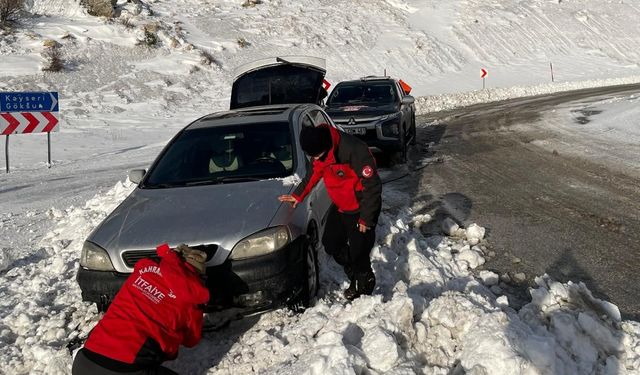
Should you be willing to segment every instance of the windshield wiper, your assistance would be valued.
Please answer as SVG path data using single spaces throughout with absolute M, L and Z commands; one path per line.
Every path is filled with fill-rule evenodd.
M 152 189 L 169 188 L 185 186 L 185 184 L 183 183 L 178 183 L 180 184 L 174 183 L 160 183 L 156 184 L 146 184 L 142 187 L 145 188 Z
M 233 182 L 254 181 L 258 181 L 262 180 L 262 178 L 251 176 L 230 176 L 228 177 L 221 177 L 217 179 L 218 182 L 223 183 Z
M 185 182 L 184 185 L 185 186 L 189 186 L 208 185 L 217 184 L 220 182 L 216 179 L 209 179 L 205 180 L 202 180 Z
M 220 184 L 237 182 L 252 181 L 257 181 L 262 180 L 262 178 L 250 176 L 227 176 L 225 177 L 220 177 L 211 179 L 194 181 L 185 182 L 183 186 L 194 186 L 205 185 Z

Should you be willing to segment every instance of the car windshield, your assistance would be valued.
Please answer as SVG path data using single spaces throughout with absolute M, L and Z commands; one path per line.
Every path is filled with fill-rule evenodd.
M 388 83 L 382 83 L 362 82 L 358 83 L 340 84 L 333 90 L 328 100 L 327 105 L 331 107 L 360 104 L 373 106 L 378 105 L 387 105 L 396 102 L 396 94 L 392 85 Z
M 289 176 L 293 169 L 292 138 L 289 123 L 257 123 L 242 125 L 188 129 L 175 138 L 149 173 L 143 188 L 161 188 L 238 182 Z

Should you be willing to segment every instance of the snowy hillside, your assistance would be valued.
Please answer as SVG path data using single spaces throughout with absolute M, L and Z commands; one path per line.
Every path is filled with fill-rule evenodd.
M 458 1 L 452 2 L 339 0 L 335 1 L 304 0 L 299 2 L 265 1 L 255 6 L 243 7 L 243 1 L 120 1 L 117 10 L 118 17 L 109 21 L 91 16 L 78 6 L 79 0 L 30 0 L 31 10 L 40 16 L 22 20 L 22 26 L 11 32 L 5 31 L 0 41 L 1 68 L 0 91 L 55 90 L 60 92 L 64 133 L 59 135 L 65 142 L 77 136 L 97 138 L 95 151 L 106 151 L 128 137 L 132 123 L 137 126 L 136 132 L 148 132 L 154 142 L 161 142 L 187 121 L 209 112 L 227 107 L 233 70 L 242 63 L 275 54 L 305 54 L 326 57 L 328 70 L 327 77 L 332 83 L 369 74 L 389 74 L 403 78 L 414 87 L 414 94 L 432 96 L 419 101 L 419 112 L 448 108 L 457 105 L 592 86 L 640 81 L 640 67 L 637 62 L 640 42 L 640 24 L 629 21 L 640 17 L 640 10 L 634 3 L 591 1 Z M 58 41 L 67 68 L 64 74 L 41 74 L 43 42 L 48 39 Z M 36 148 L 32 138 L 15 139 L 14 166 L 38 160 L 23 150 Z M 158 43 L 150 49 L 144 46 L 145 28 L 157 37 Z M 80 151 L 77 146 L 72 150 L 58 150 L 55 157 L 63 161 Z M 487 68 L 486 87 L 493 90 L 481 90 L 480 68 Z M 549 62 L 554 64 L 555 83 L 551 84 Z M 165 133 L 158 133 L 158 127 L 169 127 Z
M 175 132 L 203 114 L 227 108 L 233 70 L 242 63 L 269 56 L 299 54 L 326 57 L 329 82 L 386 72 L 412 84 L 421 113 L 480 102 L 594 86 L 640 82 L 640 5 L 637 1 L 589 0 L 456 0 L 452 1 L 392 0 L 264 0 L 260 2 L 237 0 L 119 0 L 114 20 L 90 16 L 75 0 L 27 0 L 30 16 L 22 17 L 12 30 L 0 30 L 0 91 L 59 91 L 62 130 L 52 135 L 53 168 L 46 167 L 46 138 L 43 134 L 10 136 L 11 173 L 0 176 L 0 373 L 68 374 L 72 359 L 64 345 L 71 339 L 85 336 L 99 318 L 94 306 L 82 302 L 75 279 L 79 253 L 85 237 L 134 187 L 123 179 L 127 169 L 146 167 Z M 335 300 L 347 283 L 337 265 L 326 259 L 322 272 L 321 301 L 300 316 L 282 310 L 232 323 L 228 328 L 208 333 L 200 346 L 183 352 L 171 366 L 182 373 L 375 374 L 454 373 L 489 374 L 633 374 L 640 368 L 640 323 L 621 320 L 617 307 L 594 298 L 581 283 L 559 284 L 541 275 L 531 303 L 516 312 L 498 286 L 498 275 L 474 270 L 484 262 L 481 227 L 469 227 L 452 237 L 423 237 L 418 227 L 430 217 L 416 214 L 426 202 L 415 202 L 394 183 L 385 185 L 385 206 L 372 259 L 380 282 L 375 294 L 345 305 Z M 65 68 L 61 73 L 42 73 L 45 40 L 58 42 Z M 637 110 L 630 104 L 615 140 L 628 140 L 627 133 L 637 121 Z M 480 68 L 488 69 L 487 90 L 481 90 Z M 555 82 L 551 82 L 550 62 L 553 66 Z

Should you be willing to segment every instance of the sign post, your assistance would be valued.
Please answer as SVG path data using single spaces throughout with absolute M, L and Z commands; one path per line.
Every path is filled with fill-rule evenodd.
M 47 132 L 47 136 L 48 154 L 48 168 L 51 168 L 52 163 L 51 162 L 51 141 L 50 132 Z
M 6 169 L 6 173 L 9 173 L 9 154 L 8 149 L 9 139 L 9 135 L 6 135 L 5 146 L 5 151 Z
M 41 133 L 47 133 L 48 161 L 49 169 L 51 166 L 51 154 L 50 133 L 53 131 L 59 131 L 58 122 L 58 114 L 59 108 L 57 92 L 0 92 L 0 134 L 6 135 L 5 151 L 6 159 L 6 169 L 9 174 L 9 153 L 8 149 L 9 135 L 16 134 Z
M 483 91 L 485 88 L 485 77 L 487 76 L 488 72 L 483 68 L 481 68 L 481 75 L 483 86 Z

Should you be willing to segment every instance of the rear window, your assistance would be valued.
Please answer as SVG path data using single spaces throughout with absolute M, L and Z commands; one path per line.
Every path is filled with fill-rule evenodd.
M 314 103 L 319 102 L 319 96 L 324 74 L 309 68 L 287 65 L 282 65 L 263 69 L 251 72 L 239 78 L 233 85 L 230 108 L 240 108 L 273 104 Z
M 288 122 L 278 122 L 203 128 L 199 128 L 185 131 L 172 141 L 150 172 L 142 187 L 147 188 L 158 188 L 236 182 L 289 176 L 292 172 L 294 167 L 291 132 Z
M 373 106 L 378 105 L 386 105 L 396 102 L 397 98 L 396 91 L 391 83 L 384 82 L 361 82 L 355 83 L 340 84 L 334 88 L 328 100 L 327 105 L 331 107 L 359 104 L 369 105 Z

